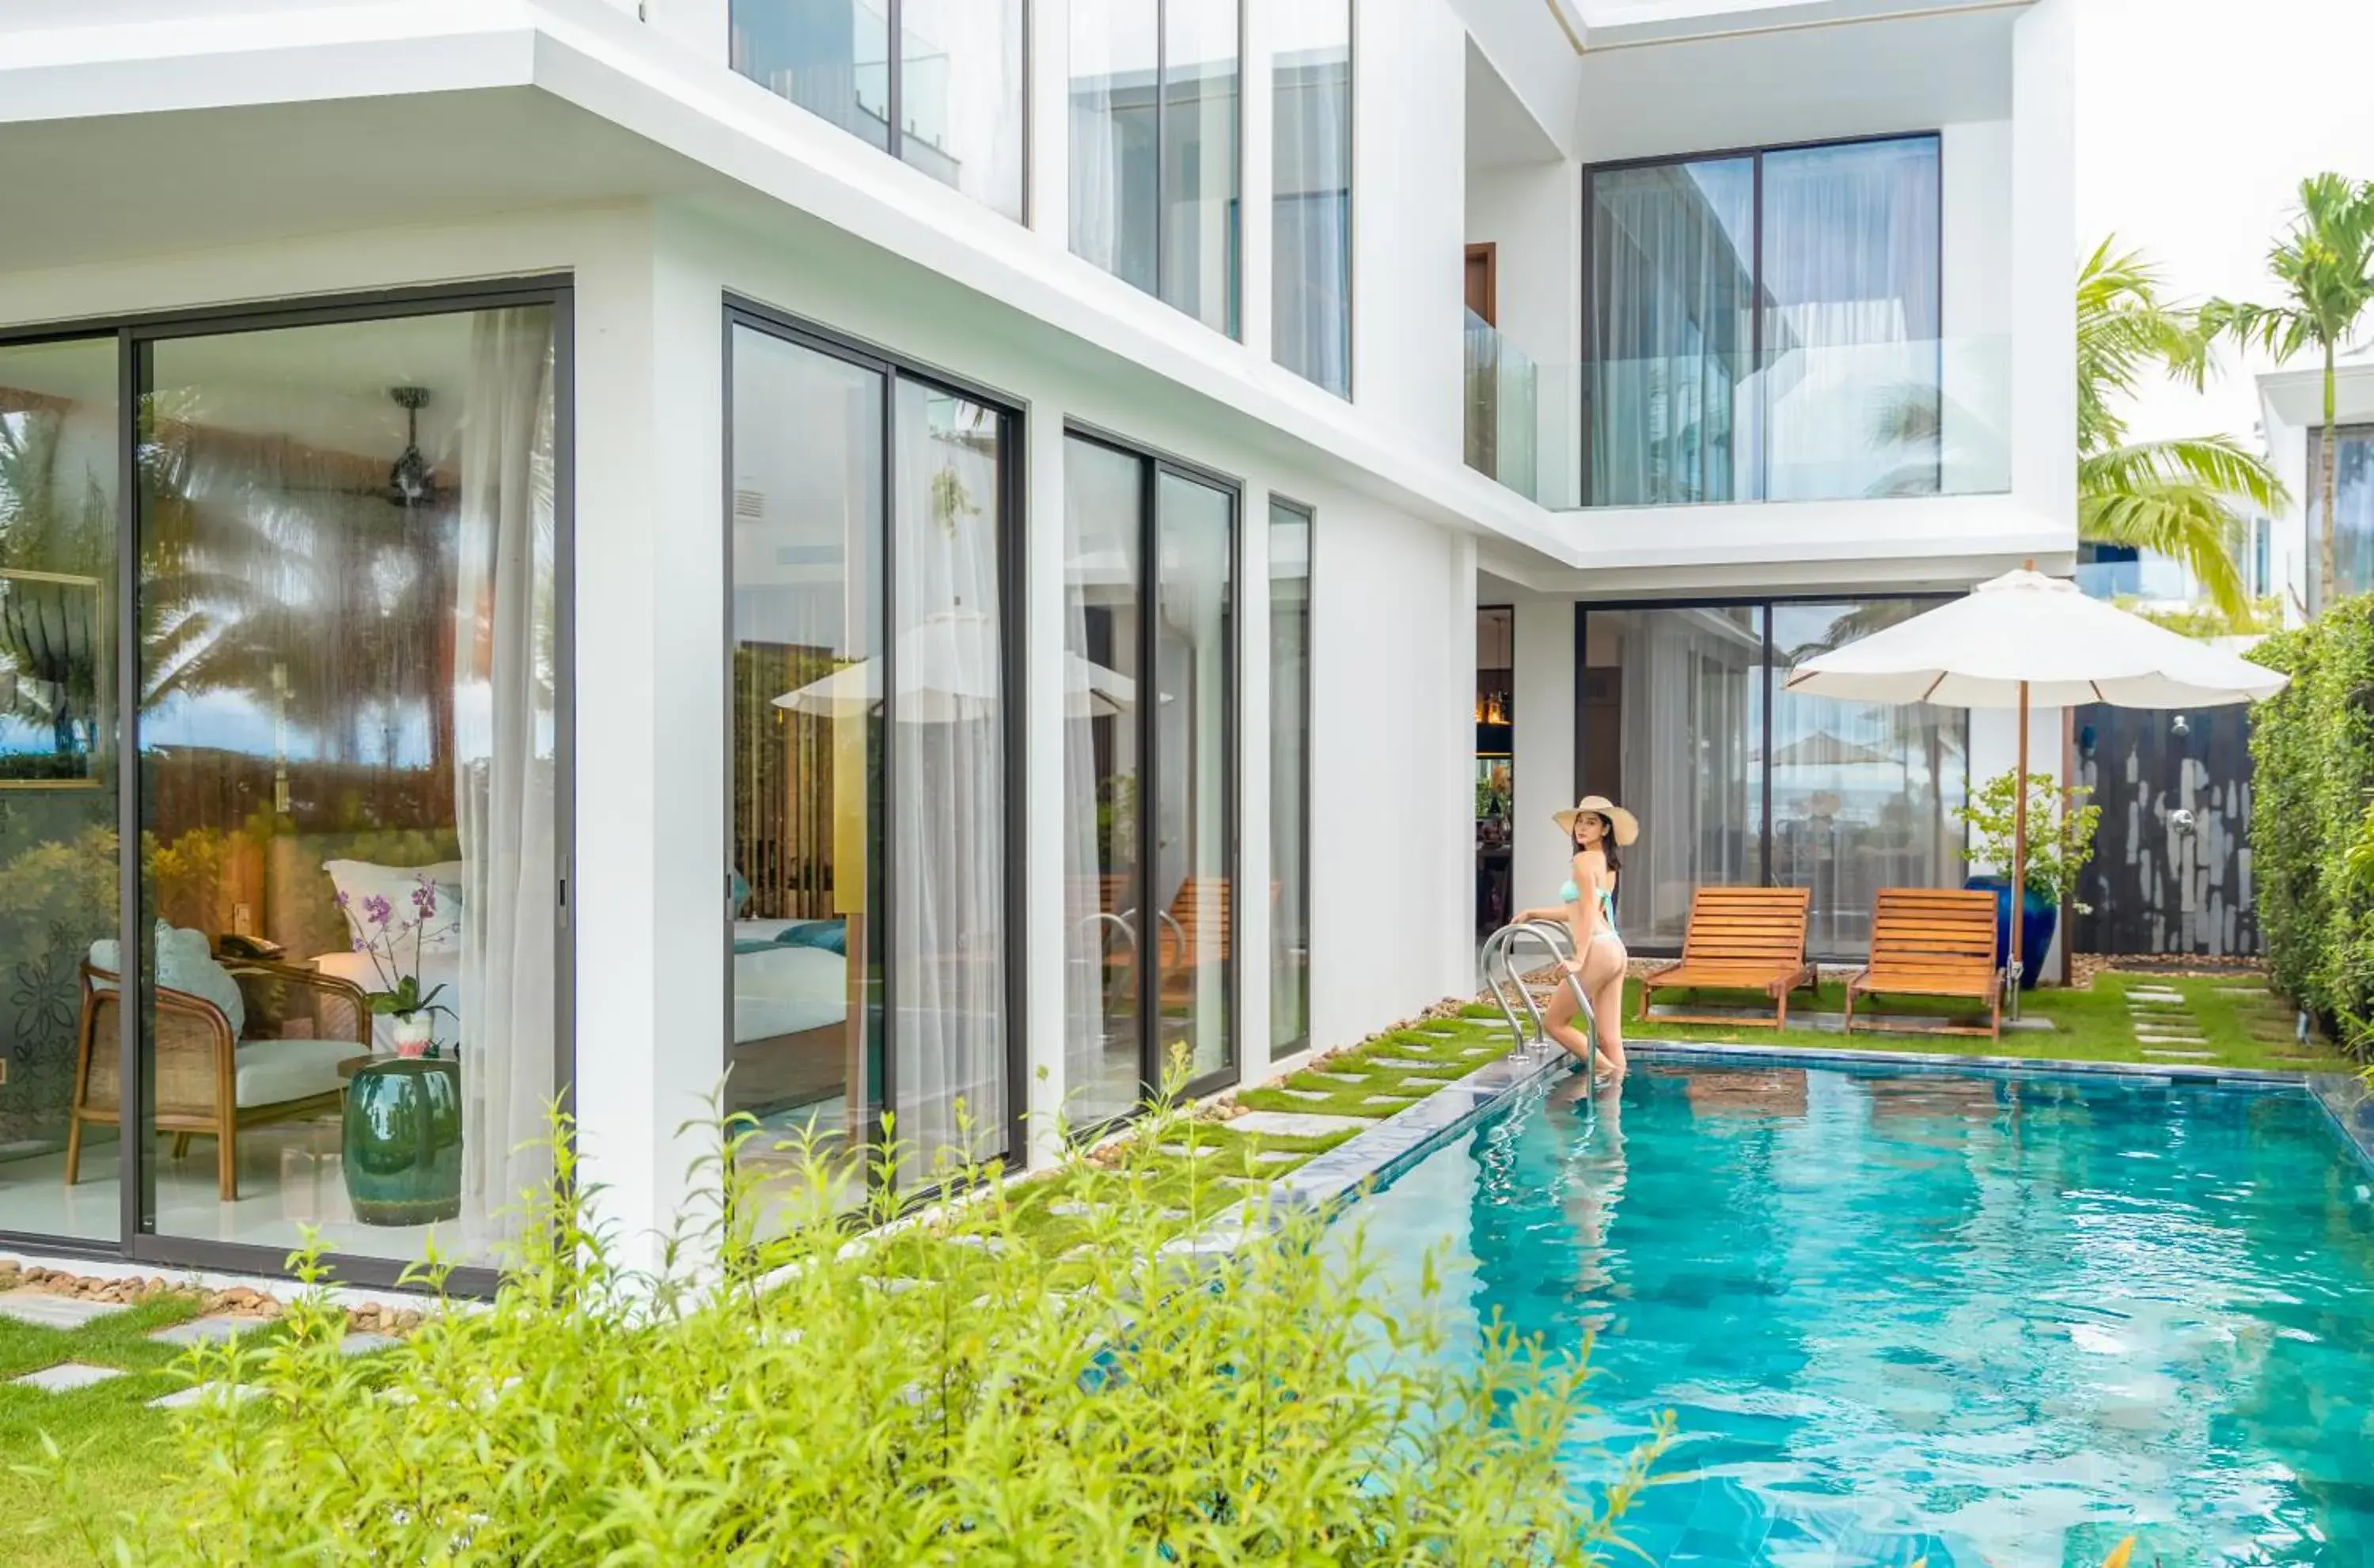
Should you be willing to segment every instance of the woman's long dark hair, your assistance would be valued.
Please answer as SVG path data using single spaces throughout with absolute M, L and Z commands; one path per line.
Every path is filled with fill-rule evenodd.
M 1603 854 L 1607 870 L 1612 873 L 1620 872 L 1621 868 L 1615 837 L 1615 825 L 1611 818 L 1603 813 L 1588 813 L 1603 824 L 1603 836 L 1598 847 Z M 1573 835 L 1571 848 L 1579 855 L 1583 848 L 1578 832 Z M 1580 814 L 1575 820 L 1578 829 L 1581 818 Z

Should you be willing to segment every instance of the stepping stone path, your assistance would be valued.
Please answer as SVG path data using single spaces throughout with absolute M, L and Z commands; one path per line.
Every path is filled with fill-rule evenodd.
M 63 1363 L 9 1380 L 16 1386 L 32 1387 L 53 1393 L 64 1392 L 107 1381 L 123 1375 L 118 1369 L 75 1363 Z
M 216 1316 L 197 1317 L 157 1330 L 147 1336 L 152 1342 L 184 1346 L 221 1342 L 265 1326 L 266 1320 L 261 1318 Z
M 150 1408 L 163 1410 L 185 1409 L 210 1400 L 220 1400 L 236 1403 L 258 1396 L 261 1391 L 251 1387 L 208 1381 L 149 1401 Z
M 1286 1088 L 1278 1092 L 1288 1097 L 1311 1102 L 1326 1102 L 1334 1097 L 1327 1092 L 1320 1091 Z M 1337 1076 L 1330 1073 L 1330 1077 Z
M 84 1297 L 57 1295 L 40 1289 L 27 1288 L 0 1294 L 0 1315 L 31 1326 L 65 1329 L 76 1329 L 99 1318 L 124 1309 L 124 1304 Z
M 1436 1059 L 1412 1059 L 1404 1058 L 1373 1058 L 1376 1066 L 1403 1071 L 1439 1071 L 1460 1064 Z
M 2140 1047 L 2139 1054 L 2146 1059 L 2168 1061 L 2206 1061 L 2215 1058 L 2183 993 L 2167 987 L 2134 987 L 2126 991 L 2131 1024 Z
M 1368 1128 L 1374 1118 L 1319 1113 L 1252 1111 L 1233 1119 L 1228 1125 L 1232 1130 L 1241 1133 L 1302 1138 L 1322 1138 Z
M 1313 1076 L 1348 1084 L 1362 1084 L 1369 1082 L 1370 1075 L 1364 1073 L 1350 1073 L 1332 1071 L 1315 1072 Z

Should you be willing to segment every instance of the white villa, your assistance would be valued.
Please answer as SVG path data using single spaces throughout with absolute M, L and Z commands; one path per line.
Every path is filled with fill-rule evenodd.
M 645 1259 L 685 1206 L 711 1095 L 775 1141 L 806 1133 L 859 1182 L 886 1111 L 909 1153 L 885 1179 L 922 1190 L 945 1152 L 1044 1160 L 1056 1125 L 1126 1117 L 1176 1059 L 1199 1094 L 1252 1082 L 1475 987 L 1478 924 L 1552 894 L 1565 869 L 1552 810 L 1603 791 L 1641 814 L 1618 917 L 1637 954 L 1674 948 L 1694 885 L 1763 881 L 1811 887 L 1817 954 L 1854 956 L 1879 886 L 1958 884 L 1965 790 L 2010 763 L 2012 720 L 1783 696 L 1790 661 L 2019 563 L 2074 567 L 2073 0 L 16 0 L 0 9 L 0 155 L 13 173 L 0 238 L 0 1246 L 50 1255 L 270 1273 L 317 1226 L 347 1280 L 387 1284 L 426 1248 L 495 1266 L 552 1098 L 565 1099 L 605 1214 Z M 2061 755 L 2062 715 L 2036 714 L 2037 755 Z

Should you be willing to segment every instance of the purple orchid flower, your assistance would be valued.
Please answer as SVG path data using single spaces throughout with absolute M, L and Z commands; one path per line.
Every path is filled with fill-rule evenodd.
M 385 929 L 393 916 L 393 907 L 386 897 L 377 895 L 370 895 L 364 899 L 364 913 L 367 919 L 376 925 Z

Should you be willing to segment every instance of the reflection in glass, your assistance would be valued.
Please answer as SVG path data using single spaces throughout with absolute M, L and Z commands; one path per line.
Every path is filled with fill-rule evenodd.
M 1231 337 L 1238 332 L 1239 123 L 1239 0 L 1163 0 L 1161 293 L 1166 301 Z
M 1306 513 L 1273 501 L 1269 525 L 1270 829 L 1272 879 L 1271 1038 L 1273 1059 L 1297 1052 L 1309 1045 L 1309 842 L 1310 802 L 1311 520 Z
M 879 148 L 890 146 L 887 0 L 732 0 L 729 56 L 734 69 Z
M 884 819 L 879 678 L 883 525 L 883 380 L 879 373 L 737 324 L 732 352 L 733 819 L 730 855 L 732 1033 L 726 1108 L 756 1124 L 743 1156 L 760 1164 L 796 1163 L 800 1140 L 814 1139 L 819 1153 L 860 1149 L 878 1128 L 883 1028 L 881 825 Z M 863 1176 L 852 1164 L 849 1201 L 861 1196 Z
M 1003 682 L 999 569 L 1005 479 L 1002 416 L 984 405 L 904 378 L 897 383 L 893 604 L 896 669 L 890 891 L 897 1138 L 910 1151 L 909 1177 L 928 1176 L 944 1159 L 984 1160 L 1007 1147 L 1004 901 L 1006 880 L 1005 696 Z
M 1142 1077 L 1139 965 L 1147 958 L 1137 928 L 1141 893 L 1137 806 L 1143 772 L 1136 694 L 1141 689 L 1143 459 L 1075 438 L 1065 441 L 1064 552 L 1066 680 L 1064 720 L 1065 1117 L 1078 1126 L 1125 1115 L 1141 1097 Z
M 1692 892 L 1700 885 L 1756 884 L 1763 882 L 1761 740 L 1764 691 L 1764 612 L 1757 607 L 1693 606 L 1588 614 L 1585 625 L 1586 667 L 1582 792 L 1607 794 L 1639 815 L 1642 835 L 1625 851 L 1619 923 L 1628 941 L 1642 948 L 1677 948 L 1683 939 Z
M 2335 465 L 2333 532 L 2334 540 L 2334 593 L 2337 601 L 2374 590 L 2374 430 L 2344 428 L 2336 431 L 2333 443 Z M 2312 507 L 2308 526 L 2305 577 L 2310 595 L 2320 594 L 2321 509 Z M 2309 433 L 2309 464 L 2307 469 L 2312 492 L 2321 469 L 2321 431 Z
M 1765 497 L 1776 500 L 1937 493 L 1941 462 L 1940 143 L 1933 136 L 1778 150 L 1762 156 L 1762 260 Z
M 1021 221 L 1024 210 L 1024 0 L 902 0 L 899 155 L 908 162 L 1011 219 Z
M 1156 860 L 1149 904 L 1158 910 L 1161 1068 L 1167 1075 L 1182 1054 L 1192 1082 L 1222 1071 L 1236 1060 L 1229 1006 L 1234 956 L 1232 675 L 1234 497 L 1223 490 L 1164 471 L 1157 485 L 1156 678 L 1161 694 L 1157 724 Z
M 1160 64 L 1159 0 L 1113 0 L 1071 7 L 1069 110 L 1070 130 L 1069 241 L 1073 252 L 1146 293 L 1158 291 L 1158 216 L 1159 176 L 1157 150 L 1157 86 Z
M 1275 9 L 1273 351 L 1276 362 L 1339 396 L 1350 396 L 1352 99 L 1350 0 L 1284 0 Z
M 1739 394 L 1751 372 L 1756 303 L 1754 159 L 1738 158 L 1594 171 L 1589 178 L 1590 336 L 1590 502 L 1595 506 L 1747 499 L 1755 495 L 1752 413 Z
M 1882 887 L 1935 887 L 1959 884 L 1963 830 L 1952 813 L 1964 802 L 1968 711 L 1922 704 L 1893 705 L 1842 701 L 1778 691 L 1778 681 L 1793 664 L 1902 621 L 1931 606 L 1922 601 L 1884 601 L 1779 604 L 1771 610 L 1776 671 L 1769 758 L 1774 883 L 1812 889 L 1810 939 L 1817 952 L 1846 956 L 1866 952 L 1875 895 Z
M 82 1129 L 78 1185 L 63 1180 L 79 1053 L 86 1048 L 119 1060 L 119 1033 L 92 1015 L 80 975 L 93 942 L 114 938 L 119 926 L 114 686 L 118 458 L 115 341 L 109 339 L 0 347 L 0 1231 L 112 1240 L 120 1233 L 116 1129 L 107 1124 Z
M 135 924 L 150 1131 L 144 1210 L 159 1234 L 291 1248 L 313 1224 L 338 1251 L 404 1259 L 421 1257 L 435 1215 L 445 1255 L 492 1263 L 550 1163 L 537 1146 L 555 1080 L 557 640 L 553 311 L 539 305 L 159 341 L 147 350 L 140 437 L 139 677 L 144 907 Z M 460 1132 L 417 1140 L 391 1122 L 339 1114 L 349 1082 L 363 1103 L 460 1104 Z M 404 989 L 434 995 L 409 1021 L 369 1009 L 367 997 Z M 108 977 L 129 969 L 108 942 L 92 957 Z M 116 1088 L 94 1071 L 93 1108 Z M 426 1048 L 434 1060 L 388 1061 Z

